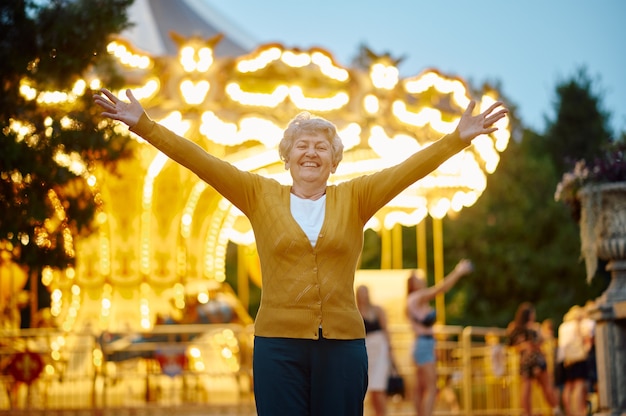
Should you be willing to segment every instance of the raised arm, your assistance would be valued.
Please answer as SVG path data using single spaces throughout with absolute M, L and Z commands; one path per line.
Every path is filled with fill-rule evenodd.
M 150 120 L 146 114 L 143 107 L 130 90 L 126 90 L 127 102 L 121 100 L 105 88 L 98 93 L 93 96 L 94 102 L 103 109 L 102 116 L 125 123 L 130 129 L 173 160 L 191 171 L 239 208 L 243 212 L 247 214 L 254 205 L 251 195 L 255 195 L 257 191 L 256 186 L 261 177 L 252 173 L 240 170 L 231 164 L 210 154 L 204 149 L 194 142 L 178 135 L 161 125 Z
M 447 292 L 449 290 L 457 283 L 460 278 L 473 271 L 473 266 L 470 260 L 462 259 L 457 264 L 453 270 L 440 282 L 433 286 L 423 289 L 422 297 L 425 299 L 430 300 L 434 299 L 438 294 Z

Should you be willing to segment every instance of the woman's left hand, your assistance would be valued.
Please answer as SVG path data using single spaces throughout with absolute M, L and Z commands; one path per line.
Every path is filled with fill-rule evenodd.
M 498 111 L 494 113 L 495 110 L 503 105 L 503 103 L 499 101 L 494 103 L 485 111 L 477 115 L 472 114 L 476 105 L 476 101 L 472 100 L 464 112 L 457 126 L 457 130 L 461 139 L 469 144 L 476 136 L 483 134 L 489 134 L 499 129 L 493 125 L 508 114 L 507 108 L 502 108 Z

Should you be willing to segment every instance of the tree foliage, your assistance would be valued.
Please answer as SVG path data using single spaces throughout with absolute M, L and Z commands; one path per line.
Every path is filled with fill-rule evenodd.
M 536 306 L 538 320 L 549 318 L 557 325 L 567 310 L 574 305 L 581 305 L 598 297 L 608 287 L 609 277 L 606 272 L 600 272 L 589 285 L 580 251 L 579 227 L 563 204 L 554 200 L 556 185 L 561 178 L 565 157 L 578 158 L 595 154 L 603 149 L 609 139 L 607 132 L 608 114 L 601 110 L 601 98 L 592 89 L 593 85 L 583 71 L 556 86 L 555 112 L 558 116 L 549 124 L 545 136 L 524 128 L 515 116 L 515 106 L 509 106 L 514 138 L 502 154 L 498 169 L 488 179 L 487 188 L 474 206 L 463 209 L 455 218 L 444 217 L 443 228 L 445 273 L 451 271 L 460 258 L 469 258 L 475 263 L 475 271 L 464 278 L 446 295 L 446 324 L 505 327 L 513 318 L 519 304 L 528 300 Z M 415 226 L 403 230 L 403 246 L 404 268 L 416 268 Z M 378 246 L 367 233 L 362 265 L 375 264 L 373 259 L 381 253 L 371 248 Z M 432 230 L 432 221 L 427 217 L 426 230 Z M 432 258 L 428 258 L 428 270 L 433 270 Z M 624 140 L 626 133 L 622 133 L 620 138 Z
M 600 155 L 601 151 L 613 140 L 609 124 L 610 114 L 602 108 L 601 94 L 596 91 L 597 86 L 589 76 L 587 69 L 583 67 L 576 72 L 570 79 L 563 81 L 557 85 L 554 106 L 554 119 L 548 119 L 548 125 L 543 144 L 546 150 L 551 156 L 557 172 L 561 174 L 572 167 L 574 162 L 580 159 L 591 160 Z
M 89 72 L 98 73 L 106 85 L 117 85 L 119 80 L 112 71 L 106 48 L 110 35 L 119 32 L 128 26 L 126 10 L 133 0 L 56 0 L 52 1 L 19 0 L 0 3 L 0 55 L 3 61 L 0 67 L 0 138 L 2 145 L 0 166 L 0 249 L 10 253 L 13 261 L 31 270 L 40 270 L 46 266 L 62 269 L 74 264 L 74 254 L 68 244 L 73 236 L 90 231 L 99 197 L 85 180 L 98 165 L 113 169 L 116 160 L 129 155 L 127 141 L 114 133 L 111 125 L 104 124 L 91 102 L 92 91 L 78 82 Z M 45 91 L 67 98 L 51 103 L 40 99 Z
M 583 264 L 580 259 L 580 243 L 577 224 L 573 222 L 566 211 L 553 198 L 556 174 L 549 157 L 534 152 L 535 145 L 540 138 L 527 131 L 521 143 L 512 142 L 502 158 L 499 168 L 489 180 L 489 186 L 476 205 L 466 210 L 456 219 L 444 222 L 445 250 L 447 256 L 461 252 L 475 262 L 476 270 L 463 281 L 467 307 L 457 319 L 462 324 L 505 326 L 512 318 L 518 305 L 525 300 L 535 304 L 538 316 L 558 321 L 573 304 L 581 304 L 599 294 L 602 289 L 588 287 Z
M 575 304 L 580 305 L 599 296 L 606 288 L 609 277 L 600 274 L 590 285 L 586 282 L 584 265 L 581 259 L 579 229 L 566 207 L 554 201 L 554 193 L 562 172 L 565 156 L 576 158 L 598 152 L 607 138 L 607 115 L 600 110 L 600 99 L 594 95 L 588 79 L 580 73 L 556 87 L 555 113 L 559 115 L 548 128 L 545 137 L 526 129 L 520 141 L 512 141 L 501 157 L 499 168 L 488 179 L 487 189 L 474 206 L 463 210 L 457 219 L 447 219 L 444 223 L 445 255 L 455 261 L 460 256 L 467 256 L 475 261 L 476 271 L 463 280 L 459 296 L 463 308 L 455 315 L 455 322 L 468 325 L 505 326 L 512 318 L 520 302 L 529 301 L 536 305 L 538 319 L 550 318 L 558 324 L 566 311 Z M 449 297 L 447 302 L 454 304 L 454 298 Z

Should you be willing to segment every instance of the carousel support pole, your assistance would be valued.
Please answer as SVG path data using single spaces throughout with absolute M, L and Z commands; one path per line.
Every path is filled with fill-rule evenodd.
M 611 273 L 611 282 L 606 291 L 596 303 L 595 308 L 590 315 L 596 322 L 595 337 L 598 380 L 599 409 L 595 416 L 626 416 L 626 260 L 613 260 L 608 263 L 607 268 Z
M 395 224 L 392 230 L 392 269 L 403 269 L 403 251 L 402 230 L 402 226 L 399 224 Z
M 380 231 L 381 239 L 381 269 L 391 269 L 392 263 L 392 258 L 391 254 L 392 248 L 392 244 L 391 231 L 387 229 L 383 226 Z
M 435 284 L 438 284 L 442 282 L 444 278 L 443 243 L 443 234 L 442 219 L 433 217 L 433 233 L 434 279 Z M 445 311 L 445 302 L 444 293 L 436 294 L 435 302 L 437 318 L 437 322 L 440 324 L 445 325 L 446 320 Z
M 423 270 L 426 274 L 427 270 L 427 240 L 426 223 L 426 219 L 423 219 L 416 227 L 417 251 L 417 268 Z
M 241 302 L 243 307 L 248 311 L 250 297 L 248 264 L 247 257 L 253 255 L 250 248 L 244 246 L 240 244 L 237 247 L 237 296 Z

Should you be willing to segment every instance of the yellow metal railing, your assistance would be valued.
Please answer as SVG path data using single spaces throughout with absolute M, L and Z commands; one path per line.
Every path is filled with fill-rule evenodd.
M 436 326 L 436 350 L 438 379 L 438 396 L 436 400 L 435 415 L 492 416 L 522 415 L 520 396 L 521 388 L 519 372 L 519 357 L 514 350 L 506 346 L 506 330 L 499 328 L 444 326 Z M 415 415 L 412 406 L 412 391 L 415 381 L 415 372 L 411 357 L 413 337 L 407 325 L 402 324 L 390 327 L 394 357 L 407 386 L 408 395 L 401 404 L 392 403 L 390 415 Z M 540 391 L 536 385 L 532 393 L 534 414 L 551 415 L 551 409 L 544 400 Z M 547 344 L 545 349 L 550 371 L 552 368 L 553 344 Z
M 114 334 L 68 333 L 43 329 L 0 332 L 0 415 L 34 415 L 61 409 L 98 409 L 97 414 L 121 416 L 124 409 L 158 409 L 145 414 L 155 416 L 168 409 L 179 414 L 198 414 L 198 408 L 207 414 L 221 406 L 227 407 L 238 414 L 255 414 L 252 387 L 252 326 L 233 324 L 159 326 L 147 334 L 120 333 Z M 519 364 L 517 355 L 506 347 L 505 329 L 499 328 L 436 326 L 436 351 L 439 380 L 439 392 L 435 411 L 436 415 L 492 416 L 521 414 Z M 393 398 L 389 404 L 389 415 L 413 415 L 412 396 L 415 374 L 411 358 L 413 336 L 408 325 L 403 324 L 390 327 L 394 358 L 406 384 L 407 394 L 403 399 Z M 39 355 L 43 367 L 39 375 L 29 383 L 16 380 L 16 357 L 27 351 Z M 533 408 L 536 414 L 551 414 L 537 389 L 533 394 Z M 552 369 L 553 345 L 546 345 L 546 355 Z M 366 416 L 371 414 L 366 403 Z
M 35 414 L 39 411 L 67 409 L 118 409 L 147 407 L 172 408 L 189 407 L 195 405 L 235 406 L 252 403 L 252 325 L 212 324 L 208 325 L 183 325 L 159 326 L 147 333 L 104 333 L 97 336 L 89 333 L 76 334 L 43 329 L 0 332 L 0 414 Z

